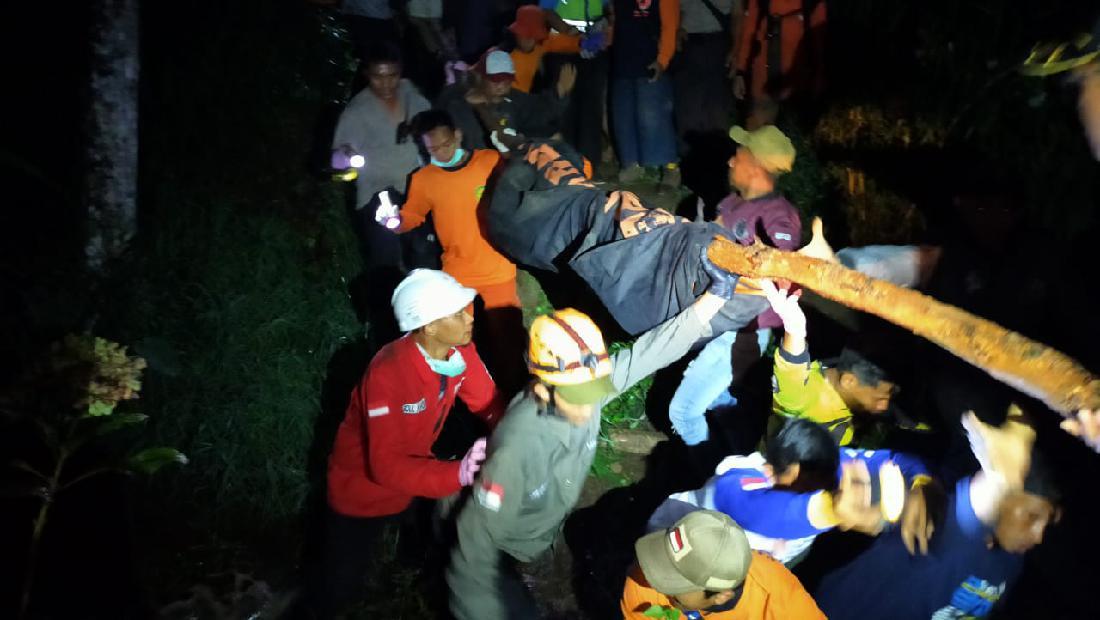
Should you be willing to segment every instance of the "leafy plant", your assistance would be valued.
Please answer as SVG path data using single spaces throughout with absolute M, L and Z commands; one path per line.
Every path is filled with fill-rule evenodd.
M 70 471 L 70 459 L 93 441 L 125 428 L 145 423 L 147 416 L 139 413 L 116 412 L 120 402 L 137 398 L 141 388 L 141 374 L 146 366 L 144 358 L 128 355 L 125 346 L 88 334 L 79 336 L 70 335 L 53 347 L 48 360 L 30 373 L 11 404 L 5 403 L 10 413 L 27 418 L 37 431 L 50 456 L 48 467 L 36 467 L 25 460 L 15 460 L 11 466 L 34 479 L 26 494 L 40 498 L 42 502 L 34 522 L 20 607 L 20 617 L 26 615 L 37 566 L 40 541 L 53 504 L 60 493 L 92 477 L 103 473 L 137 471 L 150 474 L 168 463 L 187 463 L 186 457 L 174 448 L 160 447 L 144 449 L 112 463 L 99 463 L 83 467 L 81 471 Z
M 661 620 L 678 620 L 681 616 L 680 611 L 673 607 L 668 607 L 657 605 L 651 605 L 642 615 L 648 618 L 653 618 Z

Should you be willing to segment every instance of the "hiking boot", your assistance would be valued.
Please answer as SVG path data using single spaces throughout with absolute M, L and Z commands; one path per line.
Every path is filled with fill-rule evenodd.
M 642 166 L 635 164 L 620 170 L 618 174 L 618 182 L 621 184 L 631 184 L 639 182 L 643 180 L 645 176 L 645 170 Z
M 679 190 L 681 186 L 681 172 L 678 166 L 674 167 L 665 166 L 662 170 L 661 178 L 659 184 L 659 188 L 665 188 L 673 190 Z

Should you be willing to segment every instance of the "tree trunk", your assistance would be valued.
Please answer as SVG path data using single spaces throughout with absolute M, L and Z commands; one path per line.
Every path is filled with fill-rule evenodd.
M 783 252 L 758 244 L 748 248 L 717 236 L 708 249 L 709 258 L 724 269 L 749 277 L 786 278 L 838 303 L 878 316 L 927 339 L 1005 383 L 1043 402 L 1063 415 L 1075 414 L 1080 409 L 1100 408 L 1100 380 L 1074 360 L 1055 350 L 979 317 L 915 291 L 869 277 L 840 265 L 811 258 L 792 252 Z
M 139 37 L 138 0 L 96 0 L 92 8 L 90 98 L 86 128 L 88 135 L 86 157 L 85 188 L 88 215 L 85 254 L 89 268 L 94 272 L 102 272 L 108 262 L 121 254 L 136 231 L 137 213 Z

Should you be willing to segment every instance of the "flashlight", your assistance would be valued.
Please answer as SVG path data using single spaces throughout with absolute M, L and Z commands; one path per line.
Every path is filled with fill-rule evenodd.
M 392 204 L 388 190 L 382 190 L 378 194 L 379 205 L 375 213 L 375 220 L 389 230 L 396 229 L 400 224 L 400 218 L 397 205 Z
M 360 169 L 366 164 L 365 157 L 357 152 L 351 147 L 345 144 L 332 151 L 331 158 L 332 168 L 339 170 L 350 168 Z
M 332 177 L 334 181 L 343 181 L 347 182 L 354 181 L 358 176 L 358 171 L 354 168 L 349 168 L 347 169 L 337 170 L 333 171 Z
M 884 519 L 890 523 L 896 523 L 902 514 L 907 494 L 906 481 L 899 467 L 891 461 L 883 464 L 879 471 L 877 488 L 872 489 L 877 492 L 881 513 Z

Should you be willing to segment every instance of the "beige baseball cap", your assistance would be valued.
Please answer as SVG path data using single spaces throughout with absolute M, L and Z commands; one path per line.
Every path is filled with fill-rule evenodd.
M 752 131 L 747 130 L 740 126 L 733 126 L 729 131 L 729 137 L 735 142 L 747 148 L 766 170 L 773 174 L 791 171 L 796 155 L 796 151 L 790 139 L 774 125 L 766 125 Z
M 710 510 L 700 510 L 687 514 L 667 530 L 648 534 L 637 541 L 635 547 L 639 564 L 649 584 L 660 593 L 672 596 L 705 590 L 721 591 L 736 588 L 744 582 L 752 559 L 749 543 L 741 527 L 726 514 Z

